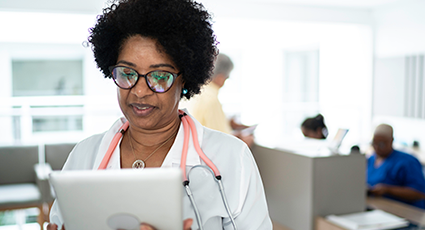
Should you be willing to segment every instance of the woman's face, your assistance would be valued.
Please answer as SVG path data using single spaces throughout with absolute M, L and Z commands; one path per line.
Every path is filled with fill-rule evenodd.
M 144 78 L 140 77 L 136 85 L 130 89 L 124 89 L 118 88 L 118 98 L 120 107 L 125 116 L 129 121 L 131 125 L 147 130 L 154 130 L 162 128 L 170 124 L 178 118 L 178 106 L 183 85 L 181 75 L 176 78 L 174 83 L 170 89 L 164 93 L 154 93 L 148 86 Z M 179 73 L 177 67 L 166 53 L 160 50 L 156 41 L 152 39 L 138 35 L 128 38 L 124 43 L 122 49 L 118 56 L 117 65 L 130 67 L 135 70 L 140 74 L 145 74 L 154 70 L 161 70 L 173 73 Z

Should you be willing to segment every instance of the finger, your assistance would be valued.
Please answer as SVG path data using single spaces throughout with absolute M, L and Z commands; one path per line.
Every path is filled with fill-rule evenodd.
M 142 223 L 140 226 L 140 230 L 157 230 L 155 228 L 150 225 L 146 224 L 147 223 Z
M 53 223 L 49 223 L 47 226 L 47 230 L 57 230 L 58 226 L 57 225 Z
M 60 230 L 65 230 L 64 224 L 63 226 L 62 224 L 62 229 Z
M 189 218 L 189 219 L 184 220 L 183 227 L 184 230 L 191 230 L 191 227 L 193 223 L 193 219 Z

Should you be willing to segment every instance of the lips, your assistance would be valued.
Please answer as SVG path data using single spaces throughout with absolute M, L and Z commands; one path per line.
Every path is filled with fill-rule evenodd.
M 156 107 L 152 105 L 147 104 L 131 103 L 130 105 L 132 108 L 134 113 L 139 116 L 146 116 L 150 114 Z

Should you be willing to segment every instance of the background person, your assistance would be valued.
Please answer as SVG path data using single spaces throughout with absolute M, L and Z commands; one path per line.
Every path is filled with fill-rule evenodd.
M 191 113 L 203 126 L 226 133 L 234 135 L 241 139 L 250 147 L 254 142 L 254 137 L 252 134 L 248 135 L 243 135 L 240 130 L 250 127 L 238 123 L 233 119 L 228 119 L 225 114 L 218 98 L 219 91 L 224 85 L 234 67 L 234 64 L 228 56 L 220 53 L 217 57 L 214 67 L 213 74 L 211 78 L 211 82 L 202 88 L 202 93 L 192 99 L 185 105 Z
M 323 115 L 319 114 L 317 116 L 310 118 L 305 119 L 301 125 L 301 129 L 304 136 L 307 137 L 317 139 L 326 139 L 328 132 L 327 128 L 325 124 Z
M 182 153 L 184 134 L 178 109 L 180 99 L 184 97 L 188 99 L 200 92 L 200 87 L 208 81 L 213 68 L 213 63 L 217 53 L 217 49 L 209 14 L 202 5 L 189 0 L 122 0 L 103 10 L 104 14 L 98 17 L 97 24 L 93 27 L 89 38 L 97 65 L 105 76 L 113 79 L 117 86 L 118 102 L 124 116 L 116 121 L 109 130 L 104 133 L 92 136 L 78 143 L 72 151 L 62 170 L 89 170 L 98 169 L 113 138 L 123 124 L 129 122 L 128 129 L 124 132 L 105 169 L 116 169 L 138 167 L 142 161 L 146 167 L 179 167 Z M 239 229 L 272 229 L 261 178 L 251 152 L 243 142 L 232 136 L 203 127 L 200 123 L 194 120 L 198 134 L 199 143 L 204 153 L 210 158 L 220 171 L 231 212 Z M 225 225 L 231 225 L 229 217 L 223 207 L 221 200 L 212 199 L 217 192 L 200 185 L 194 193 L 205 229 L 223 229 Z M 195 214 L 188 197 L 183 196 L 183 213 L 185 229 L 198 228 Z M 48 230 L 55 229 L 63 224 L 62 216 L 55 201 L 50 212 L 50 220 L 55 222 L 48 225 Z M 193 148 L 189 148 L 186 165 L 188 169 L 197 165 L 205 165 Z M 152 227 L 142 224 L 141 229 L 152 229 Z M 194 170 L 193 174 L 201 174 L 205 171 Z
M 367 182 L 370 194 L 379 196 L 383 196 L 410 204 L 420 208 L 425 209 L 425 180 L 420 162 L 413 156 L 403 152 L 393 149 L 393 128 L 386 124 L 381 124 L 375 128 L 372 145 L 375 151 L 373 155 L 367 160 Z

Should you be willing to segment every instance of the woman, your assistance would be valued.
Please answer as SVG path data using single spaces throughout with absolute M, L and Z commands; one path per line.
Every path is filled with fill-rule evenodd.
M 317 139 L 326 139 L 328 132 L 327 128 L 324 122 L 324 117 L 320 114 L 317 115 L 317 116 L 310 118 L 305 119 L 301 125 L 301 129 L 304 136 L 307 137 Z
M 130 124 L 107 164 L 105 169 L 149 167 L 179 167 L 182 150 L 184 131 L 182 127 L 178 107 L 181 97 L 189 98 L 200 92 L 200 87 L 208 81 L 212 71 L 214 59 L 217 54 L 216 42 L 210 23 L 210 16 L 200 4 L 187 0 L 123 0 L 104 10 L 89 37 L 97 64 L 105 76 L 112 78 L 117 86 L 118 101 L 125 118 L 120 119 L 105 133 L 92 136 L 76 145 L 64 166 L 64 170 L 79 169 L 97 169 L 101 162 L 114 135 L 127 120 Z M 239 229 L 272 229 L 261 179 L 254 160 L 248 147 L 238 139 L 229 135 L 205 128 L 195 121 L 200 147 L 227 179 L 223 181 L 232 214 Z M 232 229 L 229 218 L 220 208 L 223 204 L 210 198 L 210 190 L 200 188 L 198 197 L 203 197 L 199 207 L 202 217 L 204 229 Z M 186 195 L 183 200 L 184 229 L 198 228 L 193 209 Z M 49 216 L 54 224 L 49 224 L 49 229 L 56 229 L 64 223 L 55 203 Z M 186 167 L 205 164 L 198 156 L 193 147 L 189 146 Z M 140 229 L 154 229 L 143 224 Z

